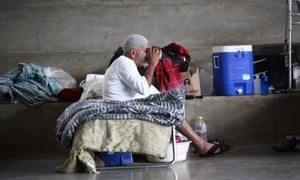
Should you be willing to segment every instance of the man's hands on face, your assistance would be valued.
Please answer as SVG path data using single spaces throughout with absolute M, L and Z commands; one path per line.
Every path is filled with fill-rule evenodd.
M 160 48 L 152 47 L 151 46 L 148 50 L 148 62 L 149 64 L 144 75 L 146 78 L 149 85 L 149 87 L 152 83 L 152 80 L 156 65 L 157 65 L 161 57 L 161 53 L 162 53 Z
M 150 49 L 149 47 L 149 66 L 154 66 L 154 67 L 158 64 L 159 60 L 161 57 L 161 50 L 159 48 L 155 48 L 151 47 Z

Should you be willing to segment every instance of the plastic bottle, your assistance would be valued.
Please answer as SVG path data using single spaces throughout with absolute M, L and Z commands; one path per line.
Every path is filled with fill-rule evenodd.
M 266 95 L 269 94 L 268 80 L 268 76 L 266 74 L 262 74 L 260 77 L 260 81 L 261 93 L 262 95 Z
M 197 134 L 205 140 L 207 141 L 207 126 L 202 116 L 198 116 L 198 119 L 196 120 L 195 129 L 196 134 Z

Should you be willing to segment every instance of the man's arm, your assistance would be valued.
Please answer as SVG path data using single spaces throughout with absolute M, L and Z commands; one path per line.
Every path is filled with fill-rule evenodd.
M 144 74 L 144 78 L 145 77 L 147 81 L 149 86 L 152 84 L 152 81 L 156 65 L 158 64 L 160 57 L 160 50 L 157 48 L 150 48 L 149 57 L 149 64 Z

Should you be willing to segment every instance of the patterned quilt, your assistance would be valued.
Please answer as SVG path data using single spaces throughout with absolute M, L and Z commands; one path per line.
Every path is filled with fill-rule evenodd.
M 184 95 L 179 91 L 171 90 L 163 93 L 151 95 L 146 98 L 144 98 L 126 101 L 98 100 L 85 100 L 74 103 L 67 107 L 57 120 L 56 131 L 56 139 L 60 142 L 61 146 L 65 148 L 69 147 L 72 141 L 75 132 L 78 127 L 85 122 L 91 120 L 108 120 L 106 119 L 115 120 L 134 119 L 146 121 L 155 123 L 166 126 L 172 126 L 170 125 L 180 126 L 183 122 L 185 114 L 184 113 Z
M 68 157 L 65 162 L 56 169 L 57 172 L 62 173 L 67 173 L 84 172 L 89 167 L 91 172 L 95 172 L 97 167 L 104 166 L 96 152 L 127 152 L 150 155 L 162 158 L 166 156 L 167 149 L 170 141 L 172 127 L 165 126 L 150 122 L 133 119 L 128 119 L 126 120 L 96 120 L 88 121 L 83 124 L 76 130 L 73 141 L 71 150 Z

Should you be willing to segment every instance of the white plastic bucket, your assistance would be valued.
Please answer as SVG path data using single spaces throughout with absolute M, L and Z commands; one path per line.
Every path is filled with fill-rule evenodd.
M 186 141 L 184 142 L 176 143 L 176 162 L 181 161 L 183 161 L 187 159 L 187 156 L 189 149 L 191 141 Z M 172 161 L 173 157 L 173 151 L 172 144 L 169 144 L 167 151 L 167 154 L 165 158 L 161 158 L 154 156 L 148 155 L 146 156 L 148 161 L 153 162 L 168 162 Z

